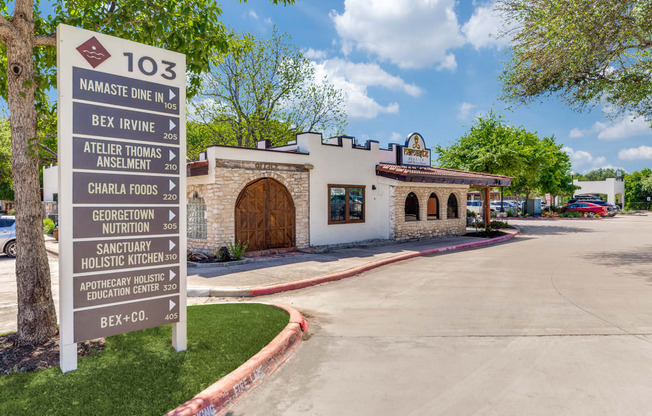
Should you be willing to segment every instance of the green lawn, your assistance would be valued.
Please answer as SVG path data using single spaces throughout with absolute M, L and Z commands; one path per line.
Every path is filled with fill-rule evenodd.
M 178 353 L 171 346 L 171 325 L 108 337 L 105 350 L 101 354 L 80 359 L 78 370 L 63 375 L 58 367 L 29 373 L 0 376 L 0 415 L 161 415 L 183 403 L 243 363 L 267 345 L 289 322 L 289 316 L 283 311 L 266 305 L 246 304 L 192 306 L 188 308 L 188 351 Z

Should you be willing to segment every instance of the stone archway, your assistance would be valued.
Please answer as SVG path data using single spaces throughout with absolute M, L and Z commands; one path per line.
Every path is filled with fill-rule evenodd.
M 287 188 L 279 182 L 271 178 L 262 178 L 249 183 L 241 192 L 237 199 L 235 209 L 235 229 L 236 241 L 248 243 L 248 251 L 254 251 L 275 248 L 295 247 L 295 208 L 293 200 Z

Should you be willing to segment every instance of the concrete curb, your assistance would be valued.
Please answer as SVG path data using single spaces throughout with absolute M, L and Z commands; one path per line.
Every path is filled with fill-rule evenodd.
M 221 262 L 203 263 L 187 260 L 187 267 L 198 268 L 220 268 L 239 265 L 246 264 L 250 263 L 254 261 L 254 259 L 248 258 L 243 258 L 245 259 L 235 261 Z
M 215 297 L 252 297 L 266 295 L 293 290 L 300 289 L 324 283 L 330 282 L 357 275 L 381 266 L 417 257 L 441 253 L 455 250 L 459 250 L 479 247 L 499 243 L 512 239 L 522 231 L 516 227 L 516 232 L 511 232 L 507 235 L 482 241 L 478 241 L 453 245 L 407 253 L 389 258 L 376 261 L 349 269 L 307 279 L 274 285 L 252 288 L 220 289 L 210 289 L 210 296 Z
M 297 348 L 301 343 L 302 335 L 307 329 L 309 324 L 295 308 L 273 303 L 272 306 L 286 311 L 290 317 L 288 325 L 266 346 L 259 352 L 235 370 L 219 380 L 182 405 L 166 414 L 165 416 L 216 415 L 223 414 L 228 408 L 261 382 L 265 378 L 271 375 Z

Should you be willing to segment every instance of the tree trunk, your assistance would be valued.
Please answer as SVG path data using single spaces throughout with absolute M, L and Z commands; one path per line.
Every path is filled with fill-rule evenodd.
M 16 267 L 18 315 L 17 324 L 19 341 L 26 343 L 40 343 L 57 334 L 56 315 L 52 296 L 50 272 L 43 237 L 37 143 L 37 116 L 34 99 L 36 85 L 34 77 L 33 59 L 34 37 L 33 6 L 31 1 L 17 1 L 11 36 L 6 42 L 7 56 L 8 101 L 12 141 L 12 164 L 15 195 L 17 252 Z

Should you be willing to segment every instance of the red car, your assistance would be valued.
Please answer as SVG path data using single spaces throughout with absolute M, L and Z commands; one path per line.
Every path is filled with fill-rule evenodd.
M 597 215 L 602 216 L 608 215 L 608 210 L 606 206 L 602 206 L 595 204 L 587 202 L 578 202 L 571 204 L 567 205 L 561 208 L 562 212 L 578 212 L 582 213 L 584 217 L 593 216 Z

